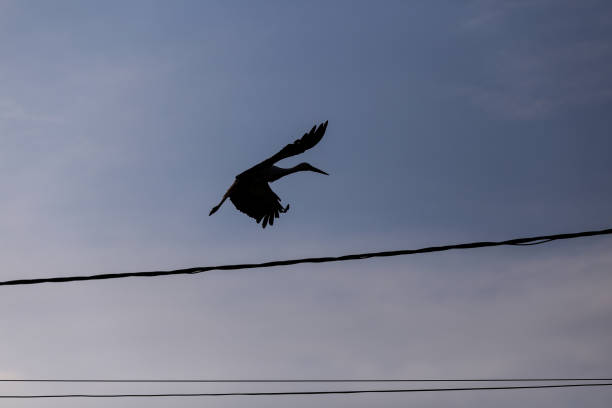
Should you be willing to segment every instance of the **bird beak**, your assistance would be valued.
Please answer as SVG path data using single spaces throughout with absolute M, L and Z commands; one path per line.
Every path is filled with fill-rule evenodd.
M 311 166 L 310 170 L 321 174 L 328 175 L 330 174 L 327 173 L 326 172 L 314 167 L 315 166 Z

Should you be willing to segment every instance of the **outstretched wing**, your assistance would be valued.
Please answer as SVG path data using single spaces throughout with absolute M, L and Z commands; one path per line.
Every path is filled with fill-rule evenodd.
M 238 180 L 230 193 L 229 198 L 238 210 L 255 219 L 258 223 L 263 220 L 262 227 L 265 228 L 268 224 L 273 225 L 275 218 L 279 218 L 279 215 L 287 211 L 289 206 L 283 208 L 280 203 L 281 199 L 276 195 L 266 181 L 248 179 L 246 180 Z
M 283 159 L 300 154 L 313 147 L 320 141 L 325 133 L 329 121 L 326 121 L 318 126 L 315 125 L 310 131 L 306 133 L 299 139 L 292 143 L 287 145 L 277 153 L 240 174 L 236 177 L 241 177 L 245 174 L 263 167 L 268 167 Z

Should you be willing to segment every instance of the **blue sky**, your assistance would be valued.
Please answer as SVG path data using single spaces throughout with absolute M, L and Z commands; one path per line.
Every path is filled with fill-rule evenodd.
M 0 1 L 0 229 L 1 279 L 159 269 L 421 247 L 430 245 L 603 228 L 611 226 L 612 126 L 612 7 L 606 1 L 491 0 L 418 2 L 144 1 Z M 217 272 L 197 276 L 6 288 L 0 296 L 0 374 L 4 377 L 429 377 L 610 376 L 611 307 L 610 239 L 594 238 L 530 248 L 511 248 L 244 272 Z M 330 124 L 322 143 L 285 166 L 305 160 L 332 175 L 296 174 L 271 185 L 291 210 L 266 231 L 227 203 L 212 217 L 207 216 L 237 175 L 326 119 Z M 214 400 L 220 406 L 352 405 L 487 406 L 609 406 L 612 396 L 606 389 L 473 394 Z M 118 407 L 161 406 L 169 401 L 120 400 Z M 36 401 L 14 406 L 59 406 L 56 401 Z M 31 388 L 3 385 L 2 392 L 31 392 Z M 200 400 L 179 400 L 177 406 L 194 407 Z M 82 401 L 61 401 L 61 406 L 82 406 Z M 43 389 L 53 393 L 68 390 L 56 386 Z

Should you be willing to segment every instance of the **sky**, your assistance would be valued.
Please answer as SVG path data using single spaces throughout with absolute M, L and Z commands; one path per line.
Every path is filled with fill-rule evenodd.
M 612 2 L 591 0 L 355 1 L 0 1 L 0 280 L 168 269 L 400 249 L 607 228 L 612 225 L 612 135 Z M 347 262 L 166 277 L 0 287 L 0 378 L 425 378 L 612 377 L 612 240 L 604 236 L 525 247 L 505 247 Z M 399 406 L 446 407 L 610 407 L 612 389 L 584 389 L 336 396 L 85 400 L 10 400 L 11 407 L 199 407 L 203 403 L 221 407 Z M 207 216 L 237 175 L 327 119 L 330 123 L 323 141 L 302 156 L 279 163 L 288 167 L 304 160 L 331 174 L 298 173 L 271 185 L 290 210 L 265 231 L 228 202 L 212 217 Z M 0 394 L 264 391 L 295 390 L 296 385 L 96 385 L 3 383 Z M 334 386 L 314 384 L 300 389 L 330 389 Z

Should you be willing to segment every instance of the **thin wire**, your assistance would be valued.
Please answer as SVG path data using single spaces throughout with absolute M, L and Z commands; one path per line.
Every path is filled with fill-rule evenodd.
M 545 239 L 537 242 L 525 243 L 516 243 L 512 245 L 523 246 L 538 245 L 546 243 L 553 241 L 553 239 Z
M 174 270 L 138 272 L 113 273 L 83 276 L 71 276 L 31 279 L 20 279 L 0 282 L 0 286 L 37 284 L 44 283 L 111 279 L 131 277 L 147 277 L 184 274 L 194 274 L 217 270 L 232 270 L 260 268 L 291 265 L 305 263 L 321 263 L 365 259 L 377 257 L 385 257 L 445 251 L 453 249 L 468 249 L 508 245 L 522 245 L 531 244 L 535 245 L 554 240 L 572 239 L 582 237 L 612 234 L 612 229 L 591 231 L 521 238 L 495 242 L 485 241 L 451 245 L 426 247 L 418 249 L 376 252 L 346 255 L 337 257 L 306 258 L 258 263 L 198 267 Z
M 151 394 L 60 394 L 38 395 L 0 395 L 0 398 L 8 399 L 45 398 L 114 398 L 137 397 L 202 397 L 225 396 L 253 396 L 308 395 L 349 394 L 382 393 L 405 393 L 428 392 L 457 391 L 511 390 L 528 389 L 559 388 L 582 387 L 595 387 L 612 386 L 612 383 L 575 383 L 577 384 L 542 385 L 479 387 L 441 388 L 397 389 L 344 390 L 316 391 L 274 392 L 237 392 L 215 393 L 173 393 Z
M 57 383 L 61 382 L 68 383 L 341 383 L 360 383 L 391 382 L 552 382 L 575 381 L 612 381 L 612 378 L 500 378 L 496 379 L 0 379 L 0 382 L 48 382 Z

